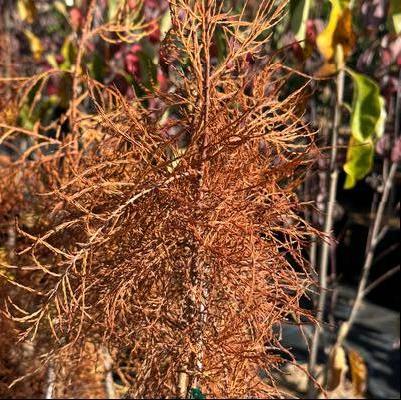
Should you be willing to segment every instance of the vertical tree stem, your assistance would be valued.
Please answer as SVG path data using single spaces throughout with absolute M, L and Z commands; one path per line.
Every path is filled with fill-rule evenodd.
M 54 367 L 53 362 L 50 362 L 47 372 L 46 382 L 45 399 L 53 399 L 54 397 L 55 379 L 56 379 Z
M 209 140 L 208 130 L 210 101 L 210 77 L 211 73 L 210 56 L 211 37 L 209 28 L 210 28 L 211 7 L 210 0 L 203 0 L 202 36 L 202 40 L 204 47 L 204 54 L 205 60 L 203 82 L 203 100 L 204 104 L 203 127 L 204 132 L 203 136 L 200 185 L 200 202 L 203 198 L 204 182 L 208 168 L 208 162 L 206 161 L 207 153 L 207 148 Z M 205 277 L 209 271 L 207 264 L 201 263 L 197 259 L 198 269 L 198 273 L 200 273 L 200 278 L 198 283 L 199 291 L 199 336 L 197 342 L 197 353 L 196 367 L 199 375 L 203 369 L 203 358 L 204 354 L 203 343 L 203 331 L 207 316 L 208 291 L 206 287 Z M 198 387 L 198 377 L 195 377 L 193 384 Z
M 340 68 L 336 80 L 336 99 L 332 133 L 331 144 L 330 169 L 330 180 L 329 193 L 327 202 L 324 229 L 325 236 L 331 235 L 334 219 L 334 209 L 336 198 L 339 172 L 336 160 L 337 156 L 337 146 L 339 130 L 341 123 L 341 110 L 343 99 L 345 74 L 342 65 L 342 47 L 337 45 L 336 54 L 337 64 Z M 315 390 L 314 384 L 315 370 L 320 341 L 323 329 L 324 317 L 324 312 L 327 294 L 327 277 L 329 260 L 330 244 L 326 239 L 322 245 L 319 261 L 319 272 L 320 294 L 318 303 L 317 318 L 317 324 L 315 327 L 311 345 L 311 349 L 308 368 L 312 378 L 308 383 L 308 397 L 313 397 Z
M 188 390 L 189 378 L 186 365 L 187 365 L 187 362 L 185 362 L 182 371 L 180 371 L 178 381 L 178 395 L 180 399 L 185 399 L 187 396 Z
M 117 398 L 114 386 L 114 382 L 112 372 L 113 360 L 107 348 L 106 347 L 102 347 L 102 351 L 104 367 L 105 369 L 104 374 L 105 372 L 104 383 L 105 391 L 108 399 L 115 399 Z
M 346 338 L 355 320 L 363 299 L 366 293 L 366 289 L 371 268 L 373 261 L 375 250 L 379 241 L 380 230 L 384 212 L 391 189 L 393 184 L 393 180 L 398 166 L 397 162 L 393 162 L 386 180 L 384 186 L 383 192 L 375 218 L 371 236 L 367 244 L 366 256 L 362 271 L 361 277 L 359 283 L 356 297 L 352 307 L 350 315 L 347 321 L 343 323 L 336 341 L 336 346 L 341 346 Z
M 187 371 L 189 360 L 184 363 L 178 377 L 178 390 L 180 398 L 186 398 L 191 388 L 190 386 L 197 387 L 199 382 L 198 378 L 203 369 L 203 358 L 204 354 L 203 347 L 203 328 L 206 321 L 206 305 L 208 296 L 208 292 L 205 286 L 205 275 L 208 267 L 199 261 L 199 247 L 196 252 L 195 265 L 193 277 L 194 278 L 195 294 L 199 293 L 199 298 L 194 297 L 192 301 L 195 308 L 198 307 L 194 312 L 195 316 L 199 313 L 199 319 L 194 329 L 199 331 L 195 332 L 197 353 L 194 360 L 195 364 L 190 366 L 194 375 L 190 376 Z M 202 17 L 202 32 L 203 58 L 204 62 L 203 66 L 202 89 L 201 97 L 203 104 L 203 113 L 200 128 L 203 131 L 201 149 L 199 191 L 199 202 L 203 200 L 204 183 L 208 168 L 208 162 L 206 161 L 208 141 L 208 132 L 210 101 L 210 80 L 211 70 L 210 57 L 211 35 L 210 29 L 211 9 L 211 4 L 210 0 L 203 0 L 199 6 Z

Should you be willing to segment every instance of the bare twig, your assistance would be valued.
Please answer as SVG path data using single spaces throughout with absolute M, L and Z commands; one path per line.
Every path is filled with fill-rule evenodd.
M 55 383 L 56 377 L 53 363 L 51 362 L 50 362 L 48 367 L 46 381 L 46 386 L 45 399 L 53 399 L 54 397 L 54 393 Z
M 355 300 L 352 307 L 350 315 L 347 321 L 343 323 L 336 341 L 336 346 L 341 346 L 346 338 L 355 320 L 363 300 L 366 294 L 366 288 L 376 248 L 379 241 L 380 231 L 383 215 L 387 202 L 393 183 L 394 176 L 398 167 L 398 163 L 392 162 L 388 176 L 384 184 L 383 193 L 379 204 L 370 239 L 367 244 L 366 256 L 359 283 Z
M 114 386 L 114 382 L 112 373 L 112 369 L 113 361 L 107 348 L 103 347 L 102 350 L 105 372 L 105 377 L 104 381 L 105 389 L 107 396 L 108 399 L 115 399 L 119 398 L 116 395 Z
M 385 257 L 392 252 L 397 249 L 400 245 L 400 243 L 394 243 L 394 244 L 390 246 L 382 252 L 379 254 L 377 256 L 374 260 L 372 266 L 375 265 Z
M 341 108 L 343 100 L 344 86 L 344 71 L 341 67 L 337 75 L 336 82 L 336 100 L 331 143 L 330 168 L 330 185 L 325 218 L 324 233 L 331 236 L 334 219 L 334 209 L 336 198 L 339 171 L 338 166 L 336 161 L 337 157 L 337 147 L 339 128 L 341 124 Z M 330 248 L 330 243 L 326 240 L 322 246 L 319 262 L 319 268 L 320 294 L 318 304 L 317 321 L 311 345 L 311 349 L 309 361 L 309 373 L 314 377 L 320 340 L 323 331 L 324 315 L 324 311 L 326 303 L 327 291 L 327 279 Z M 342 47 L 337 45 L 336 55 L 337 65 L 342 65 Z M 308 383 L 308 394 L 311 398 L 315 391 L 314 383 L 312 379 Z
M 398 266 L 392 268 L 374 281 L 369 285 L 365 288 L 364 292 L 364 296 L 365 296 L 375 288 L 383 282 L 388 279 L 395 274 L 400 271 L 400 265 L 396 265 Z

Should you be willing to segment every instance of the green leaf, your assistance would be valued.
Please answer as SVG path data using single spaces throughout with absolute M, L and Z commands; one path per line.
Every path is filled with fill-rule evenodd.
M 111 21 L 115 16 L 117 12 L 119 3 L 118 2 L 117 0 L 109 0 L 108 3 L 108 20 Z
M 375 128 L 375 136 L 380 139 L 383 135 L 385 129 L 385 125 L 387 114 L 385 107 L 385 101 L 383 97 L 379 95 L 380 109 L 380 115 L 376 123 Z
M 223 30 L 219 27 L 218 27 L 215 32 L 215 40 L 217 51 L 217 57 L 219 64 L 223 61 L 226 56 L 227 51 L 226 47 L 226 43 L 227 44 L 225 39 Z
M 343 168 L 347 175 L 344 188 L 349 189 L 354 187 L 357 181 L 364 178 L 372 169 L 374 153 L 374 146 L 375 140 L 381 137 L 384 131 L 386 115 L 384 98 L 380 95 L 380 89 L 376 82 L 364 75 L 348 69 L 345 70 L 352 76 L 354 88 L 353 101 L 351 112 L 351 139 L 348 147 L 347 156 L 347 160 Z
M 30 114 L 29 110 L 29 106 L 28 104 L 24 104 L 21 108 L 21 109 L 18 116 L 20 126 L 24 128 L 29 130 L 33 130 L 34 125 L 34 121 Z
M 306 22 L 307 22 L 311 5 L 311 0 L 291 0 L 290 5 L 291 29 L 297 41 L 302 41 L 301 46 L 304 46 L 304 42 L 306 33 Z
M 143 47 L 143 51 L 138 52 L 141 78 L 141 82 L 149 89 L 152 90 L 153 83 L 157 81 L 157 69 L 155 64 L 153 61 L 152 54 L 148 54 L 147 49 L 151 50 L 153 48 L 150 46 L 148 47 L 144 45 Z
M 348 148 L 347 155 L 347 161 L 344 165 L 343 168 L 347 175 L 344 186 L 345 189 L 350 189 L 354 187 L 357 181 L 362 179 L 371 171 L 373 163 L 373 157 L 374 153 L 372 141 L 359 142 L 356 138 L 351 138 Z
M 361 142 L 363 142 L 369 138 L 378 137 L 382 135 L 384 127 L 383 119 L 385 118 L 384 101 L 380 95 L 380 90 L 378 84 L 371 79 L 364 75 L 351 70 L 347 69 L 353 80 L 354 87 L 353 102 L 352 106 L 351 123 L 352 136 Z
M 63 44 L 61 48 L 61 55 L 63 56 L 64 60 L 63 64 L 59 68 L 65 71 L 65 70 L 69 70 L 71 67 L 75 62 L 77 54 L 77 50 L 75 45 L 74 44 L 73 39 L 71 36 L 67 36 L 69 37 L 66 37 Z
M 98 81 L 102 82 L 103 78 L 105 74 L 106 66 L 103 59 L 100 54 L 96 52 L 93 56 L 91 61 L 89 65 L 89 69 L 90 75 L 96 79 Z
M 167 10 L 161 19 L 159 28 L 161 33 L 161 35 L 160 40 L 162 41 L 165 37 L 168 31 L 171 29 L 172 25 L 171 17 L 170 12 L 171 11 Z
M 391 31 L 397 35 L 401 33 L 401 1 L 399 0 L 390 0 L 390 3 L 388 15 L 388 23 L 390 30 Z

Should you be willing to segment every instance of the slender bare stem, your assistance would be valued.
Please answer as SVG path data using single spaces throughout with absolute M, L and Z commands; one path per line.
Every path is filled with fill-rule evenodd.
M 199 202 L 203 199 L 204 182 L 206 177 L 208 164 L 206 160 L 207 156 L 206 150 L 208 145 L 208 132 L 210 99 L 210 77 L 211 73 L 210 56 L 210 45 L 211 41 L 210 28 L 211 7 L 210 0 L 203 0 L 201 7 L 202 17 L 202 36 L 204 63 L 203 80 L 202 84 L 203 88 L 202 94 L 203 106 L 203 111 L 201 129 L 203 130 L 202 153 L 200 165 L 199 196 Z M 191 380 L 187 371 L 187 363 L 184 363 L 182 370 L 179 374 L 179 394 L 180 398 L 185 398 L 188 394 L 190 384 L 194 387 L 198 386 L 198 378 L 203 369 L 203 360 L 204 352 L 203 335 L 202 331 L 206 322 L 207 314 L 207 306 L 208 292 L 205 286 L 204 278 L 208 271 L 208 267 L 202 264 L 197 256 L 195 259 L 194 280 L 194 286 L 200 291 L 199 316 L 199 335 L 196 339 L 197 352 L 196 357 L 196 364 L 193 369 L 198 371 Z M 192 301 L 196 305 L 197 299 L 193 298 Z
M 114 382 L 112 374 L 112 369 L 113 361 L 107 348 L 103 347 L 102 349 L 103 359 L 105 371 L 105 378 L 104 383 L 105 389 L 107 396 L 108 399 L 115 399 L 119 398 L 116 395 L 114 386 Z
M 181 370 L 179 374 L 178 385 L 178 392 L 179 398 L 184 398 L 184 400 L 187 396 L 188 390 L 189 378 L 188 373 L 186 367 L 187 363 L 186 361 L 183 365 L 183 369 Z
M 397 266 L 391 269 L 382 275 L 365 288 L 364 292 L 364 296 L 365 296 L 370 292 L 384 281 L 388 279 L 395 274 L 400 271 L 400 265 L 397 265 Z
M 14 221 L 11 221 L 8 228 L 8 237 L 6 247 L 7 245 L 8 250 L 8 254 L 10 261 L 13 261 L 15 256 L 16 236 L 16 230 L 15 226 Z
M 47 371 L 46 386 L 45 399 L 53 399 L 54 397 L 55 377 L 56 379 L 53 363 L 50 363 Z
M 339 129 L 341 122 L 341 108 L 343 100 L 344 84 L 345 71 L 341 68 L 338 73 L 336 80 L 336 100 L 332 134 L 331 143 L 330 170 L 330 185 L 325 218 L 324 231 L 325 235 L 330 235 L 332 231 L 334 219 L 334 208 L 336 199 L 339 170 L 336 162 L 337 154 L 337 146 Z M 317 322 L 311 344 L 311 350 L 308 368 L 312 377 L 314 377 L 320 340 L 322 332 L 324 320 L 324 312 L 327 294 L 327 277 L 329 260 L 330 244 L 327 240 L 323 243 L 319 261 L 319 272 L 320 294 L 318 303 L 317 318 Z M 308 382 L 308 394 L 311 398 L 315 391 L 313 379 Z M 339 45 L 336 53 L 342 53 L 342 49 Z
M 366 256 L 359 283 L 356 297 L 352 307 L 350 315 L 347 321 L 343 323 L 342 327 L 336 341 L 336 346 L 341 346 L 346 338 L 356 318 L 362 302 L 366 294 L 366 289 L 376 247 L 379 242 L 381 225 L 385 208 L 393 183 L 394 177 L 399 163 L 393 162 L 390 168 L 388 176 L 384 184 L 383 194 L 382 195 L 374 222 L 371 237 L 367 244 Z

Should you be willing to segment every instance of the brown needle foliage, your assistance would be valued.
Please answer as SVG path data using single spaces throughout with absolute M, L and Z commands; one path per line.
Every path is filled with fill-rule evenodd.
M 30 136 L 31 146 L 11 164 L 2 178 L 2 201 L 8 204 L 4 190 L 11 188 L 24 199 L 19 205 L 18 215 L 28 210 L 36 216 L 30 225 L 18 219 L 18 255 L 15 261 L 20 277 L 29 274 L 29 279 L 13 280 L 26 295 L 9 297 L 6 310 L 8 317 L 25 326 L 24 338 L 40 343 L 53 365 L 67 365 L 80 355 L 85 343 L 108 347 L 123 380 L 129 385 L 131 397 L 171 397 L 187 395 L 191 388 L 198 387 L 209 397 L 227 398 L 268 397 L 277 393 L 271 378 L 261 380 L 259 367 L 268 373 L 282 362 L 276 351 L 282 350 L 276 330 L 289 315 L 303 316 L 299 301 L 310 283 L 302 249 L 313 231 L 300 217 L 301 208 L 295 192 L 305 171 L 315 154 L 312 136 L 298 114 L 300 91 L 281 100 L 280 89 L 287 79 L 281 65 L 273 62 L 256 62 L 269 38 L 269 30 L 281 19 L 284 3 L 262 0 L 253 22 L 244 20 L 244 14 L 234 15 L 225 11 L 224 2 L 213 0 L 170 0 L 172 27 L 161 49 L 179 57 L 165 61 L 178 78 L 172 89 L 130 102 L 75 70 L 73 78 L 74 97 L 69 112 L 70 132 L 49 140 L 43 133 L 44 126 L 30 132 L 1 123 L 3 141 L 16 134 Z M 226 55 L 217 63 L 211 55 L 216 29 L 222 29 L 226 39 Z M 23 82 L 25 90 L 38 82 L 44 86 L 48 75 L 58 71 L 48 71 L 42 75 Z M 89 99 L 98 111 L 91 114 L 84 112 L 83 99 Z M 148 109 L 151 98 L 158 99 L 159 110 Z M 82 35 L 90 38 L 90 17 Z

